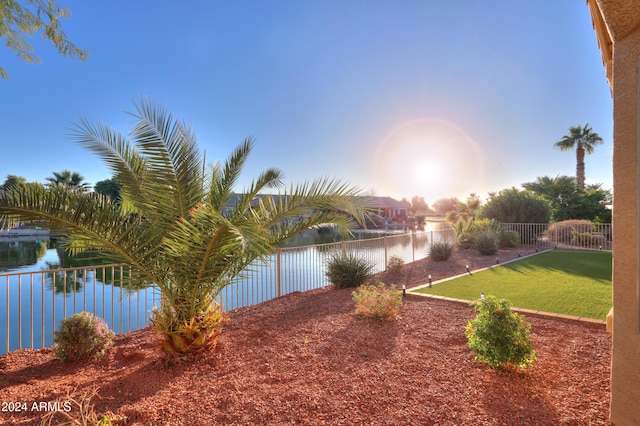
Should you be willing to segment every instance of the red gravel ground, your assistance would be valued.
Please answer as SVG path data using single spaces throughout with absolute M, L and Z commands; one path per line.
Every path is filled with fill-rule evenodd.
M 0 357 L 0 424 L 38 425 L 49 408 L 71 409 L 67 414 L 78 418 L 81 412 L 72 400 L 78 401 L 83 393 L 95 392 L 90 408 L 98 417 L 110 412 L 119 425 L 245 425 L 249 424 L 378 425 L 608 425 L 611 338 L 603 325 L 532 315 L 525 316 L 532 325 L 531 338 L 539 360 L 524 372 L 501 372 L 476 361 L 466 346 L 464 327 L 474 315 L 473 309 L 465 304 L 407 295 L 399 320 L 382 323 L 355 317 L 351 291 L 326 288 L 303 293 L 294 293 L 269 302 L 231 312 L 215 352 L 208 357 L 184 364 L 166 364 L 159 355 L 155 331 L 146 329 L 118 336 L 114 347 L 99 361 L 64 364 L 57 360 L 50 349 L 17 351 Z M 402 273 L 379 277 L 386 282 L 410 287 L 424 283 L 429 272 L 437 279 L 459 274 L 467 263 L 474 269 L 495 263 L 495 256 L 489 258 L 464 250 L 446 262 L 419 261 L 405 266 Z M 515 257 L 515 251 L 500 251 L 499 256 L 504 260 Z M 50 424 L 59 424 L 64 418 L 59 412 Z M 532 250 L 522 249 L 524 255 Z

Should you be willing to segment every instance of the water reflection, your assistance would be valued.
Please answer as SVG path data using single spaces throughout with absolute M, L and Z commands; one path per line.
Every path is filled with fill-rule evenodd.
M 4 240 L 0 240 L 0 271 L 6 271 L 18 267 L 36 264 L 39 259 L 43 258 L 50 247 L 50 240 L 44 240 L 33 238 L 20 237 L 22 238 L 13 238 Z

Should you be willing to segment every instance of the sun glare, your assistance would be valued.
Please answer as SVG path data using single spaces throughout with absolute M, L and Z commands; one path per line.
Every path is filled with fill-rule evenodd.
M 475 142 L 462 130 L 450 123 L 434 119 L 422 119 L 405 123 L 392 131 L 378 145 L 374 159 L 372 178 L 379 195 L 402 194 L 407 197 L 418 196 L 427 196 L 437 193 L 439 197 L 453 196 L 457 193 L 470 191 L 483 177 L 484 160 Z

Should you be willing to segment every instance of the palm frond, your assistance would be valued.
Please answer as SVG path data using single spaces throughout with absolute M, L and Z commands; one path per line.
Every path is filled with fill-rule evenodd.
M 87 194 L 62 186 L 45 187 L 33 185 L 25 185 L 8 191 L 0 192 L 0 221 L 5 221 L 10 227 L 21 222 L 38 221 L 47 223 L 52 230 L 58 230 L 68 236 L 67 248 L 74 254 L 80 251 L 93 250 L 101 252 L 101 256 L 113 259 L 131 265 L 148 278 L 152 276 L 151 270 L 161 239 L 157 227 L 149 226 L 146 230 L 131 223 L 130 215 L 122 213 L 118 206 L 107 198 L 99 194 Z
M 146 188 L 156 201 L 155 206 L 161 216 L 165 218 L 180 217 L 185 217 L 196 204 L 202 201 L 203 192 L 202 179 L 202 164 L 195 136 L 188 126 L 178 121 L 160 105 L 154 104 L 147 100 L 136 104 L 137 114 L 133 114 L 136 120 L 132 134 L 136 145 L 145 159 L 148 170 L 152 177 L 145 182 Z

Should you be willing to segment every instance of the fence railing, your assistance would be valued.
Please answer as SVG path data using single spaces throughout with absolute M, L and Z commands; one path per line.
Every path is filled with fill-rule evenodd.
M 127 268 L 121 265 L 107 265 L 20 273 L 0 274 L 0 354 L 23 348 L 40 348 L 52 345 L 54 333 L 62 319 L 81 311 L 89 311 L 104 319 L 111 329 L 120 334 L 149 326 L 152 308 L 160 305 L 160 293 L 157 287 L 135 288 Z M 385 271 L 390 256 L 398 256 L 408 263 L 427 257 L 429 244 L 433 241 L 456 238 L 452 228 L 435 231 L 419 232 L 301 247 L 277 249 L 265 263 L 257 262 L 221 292 L 221 301 L 226 311 L 262 302 L 294 292 L 302 292 L 327 286 L 326 268 L 328 257 L 336 253 L 355 253 L 374 264 L 374 272 Z M 611 249 L 611 226 L 607 224 L 569 230 L 544 224 L 506 224 L 504 228 L 518 232 L 522 244 L 544 247 L 577 247 L 595 249 Z
M 47 347 L 53 345 L 53 337 L 62 319 L 82 311 L 88 311 L 104 319 L 111 329 L 120 334 L 149 326 L 152 308 L 160 305 L 160 291 L 154 286 L 136 289 L 131 281 L 128 268 L 121 265 L 105 265 L 18 273 L 0 274 L 0 312 L 4 312 L 0 319 L 0 354 L 18 349 Z M 304 291 L 327 286 L 326 269 L 327 257 L 337 252 L 355 252 L 373 263 L 376 272 L 383 271 L 390 257 L 399 256 L 407 263 L 427 256 L 427 242 L 435 239 L 454 238 L 451 230 L 404 234 L 310 246 L 278 249 L 272 254 L 267 262 L 254 262 L 244 274 L 224 289 L 221 295 L 224 310 L 230 310 L 262 302 L 293 292 Z
M 593 223 L 586 221 L 567 221 L 552 224 L 526 223 L 512 223 L 504 224 L 504 229 L 518 232 L 521 244 L 534 245 L 545 248 L 566 248 L 599 250 L 597 249 L 612 250 L 612 225 L 603 223 Z

